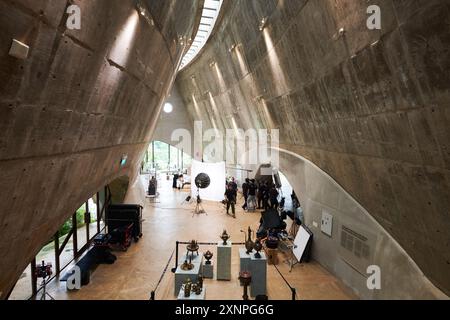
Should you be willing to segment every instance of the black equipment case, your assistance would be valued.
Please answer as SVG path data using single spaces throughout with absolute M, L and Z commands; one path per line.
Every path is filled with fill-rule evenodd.
M 133 223 L 133 230 L 132 235 L 136 243 L 142 236 L 142 212 L 143 208 L 141 205 L 127 204 L 121 204 L 119 205 L 112 205 L 108 206 L 106 213 L 106 221 L 109 232 L 119 228 L 128 226 Z

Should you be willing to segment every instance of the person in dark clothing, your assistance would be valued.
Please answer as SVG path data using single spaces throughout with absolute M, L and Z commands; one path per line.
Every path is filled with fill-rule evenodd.
M 265 182 L 261 184 L 258 190 L 258 208 L 261 209 L 267 210 L 268 206 L 268 198 L 269 200 L 268 194 L 268 190 L 267 185 Z
M 245 201 L 243 206 L 242 207 L 245 211 L 247 208 L 248 197 L 250 182 L 251 181 L 247 178 L 243 184 L 242 187 L 244 199 Z
M 157 192 L 157 181 L 155 177 L 153 175 L 149 182 L 148 191 L 148 195 L 151 196 L 155 196 Z
M 173 189 L 177 189 L 178 185 L 177 187 L 177 183 L 179 176 L 179 174 L 177 173 L 175 173 L 173 177 Z
M 278 205 L 279 205 L 278 199 L 279 193 L 275 186 L 272 186 L 269 191 L 270 207 L 272 209 L 278 209 Z
M 250 180 L 249 184 L 248 191 L 247 208 L 250 210 L 254 210 L 256 208 L 257 204 L 256 200 L 257 188 L 255 181 L 256 180 Z
M 238 187 L 238 186 L 236 182 L 235 183 L 235 178 L 233 177 L 231 181 L 230 181 L 228 185 L 232 187 L 232 189 L 236 191 L 237 193 Z
M 229 185 L 225 193 L 225 195 L 227 202 L 227 214 L 229 214 L 229 210 L 231 206 L 232 211 L 232 215 L 235 219 L 236 218 L 235 213 L 235 207 L 237 195 L 236 189 L 235 191 L 231 185 Z

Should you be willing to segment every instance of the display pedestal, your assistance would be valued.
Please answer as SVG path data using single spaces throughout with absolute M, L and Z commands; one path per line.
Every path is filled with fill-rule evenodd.
M 245 248 L 241 248 L 239 249 L 240 261 L 240 273 L 244 271 L 249 271 L 250 273 L 250 254 L 247 254 L 247 250 Z M 244 283 L 240 282 L 240 285 L 243 286 L 243 284 Z
M 181 269 L 181 265 L 178 266 L 176 271 L 175 274 L 175 282 L 174 295 L 176 295 L 179 293 L 183 283 L 189 278 L 193 283 L 197 283 L 200 272 L 201 266 L 201 262 L 193 262 L 194 267 L 192 270 L 186 271 Z
M 214 266 L 211 264 L 204 264 L 203 267 L 202 274 L 203 278 L 208 279 L 213 279 L 214 277 Z
M 260 252 L 261 258 L 255 258 L 255 253 L 250 254 L 250 270 L 252 278 L 250 290 L 251 297 L 255 297 L 261 295 L 267 295 L 267 260 L 266 256 L 264 252 Z
M 197 295 L 193 292 L 191 292 L 190 297 L 185 297 L 184 292 L 184 288 L 181 288 L 177 299 L 180 300 L 205 300 L 205 293 L 206 289 L 204 286 L 203 289 L 200 295 Z
M 231 280 L 231 258 L 232 244 L 229 240 L 225 246 L 221 240 L 218 244 L 217 251 L 217 280 L 227 280 L 227 281 Z
M 245 248 L 241 248 L 239 249 L 240 261 L 240 272 L 246 271 L 250 271 L 250 261 L 251 255 L 249 254 L 247 254 L 247 250 Z

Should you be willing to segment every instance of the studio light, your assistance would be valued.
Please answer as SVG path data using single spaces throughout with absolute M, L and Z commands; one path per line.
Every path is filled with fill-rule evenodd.
M 259 26 L 259 30 L 262 31 L 265 29 L 267 22 L 267 17 L 266 17 L 262 19 Z
M 150 14 L 144 5 L 138 0 L 136 3 L 136 9 L 140 15 L 141 16 L 152 26 L 154 26 L 154 22 Z

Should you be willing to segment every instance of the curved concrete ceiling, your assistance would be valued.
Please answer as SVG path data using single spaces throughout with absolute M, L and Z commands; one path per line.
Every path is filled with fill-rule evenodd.
M 367 3 L 359 1 L 257 1 L 235 0 L 230 6 L 217 33 L 212 37 L 199 58 L 179 74 L 177 81 L 180 93 L 193 120 L 202 120 L 205 127 L 232 128 L 267 128 L 280 130 L 281 147 L 309 159 L 327 173 L 361 204 L 405 250 L 436 287 L 450 294 L 450 152 L 450 72 L 449 37 L 450 5 L 447 0 L 420 1 L 377 1 L 382 13 L 382 30 L 367 29 Z

